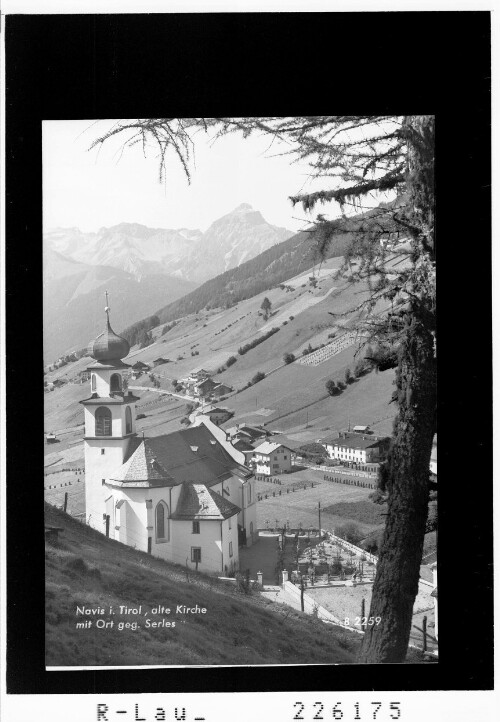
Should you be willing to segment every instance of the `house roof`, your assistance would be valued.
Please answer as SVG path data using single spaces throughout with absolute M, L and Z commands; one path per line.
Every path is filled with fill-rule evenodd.
M 239 435 L 244 435 L 254 440 L 266 435 L 267 431 L 259 428 L 247 425 L 240 425 L 239 428 L 233 427 L 226 430 L 234 436 Z
M 254 448 L 250 443 L 243 439 L 238 439 L 233 445 L 236 449 L 242 452 L 249 451 L 254 451 Z
M 358 449 L 366 449 L 372 447 L 376 447 L 380 445 L 380 441 L 375 439 L 372 437 L 367 437 L 363 439 L 363 437 L 350 437 L 346 438 L 337 438 L 326 441 L 325 444 L 347 448 Z
M 369 426 L 367 425 L 356 425 L 353 427 L 353 431 L 356 432 L 361 432 L 365 431 L 369 429 Z
M 254 449 L 255 453 L 265 454 L 269 454 L 273 452 L 277 449 L 281 447 L 286 449 L 289 447 L 286 447 L 282 444 L 274 442 L 265 441 Z
M 214 389 L 214 391 L 219 391 L 224 392 L 224 389 L 227 389 L 227 391 L 231 391 L 232 389 L 231 387 L 223 383 L 219 383 Z
M 215 382 L 210 378 L 206 378 L 195 385 L 197 387 L 196 388 L 200 389 L 206 386 L 214 388 L 219 385 L 219 384 Z
M 188 482 L 184 482 L 180 494 L 175 512 L 171 516 L 172 519 L 191 520 L 201 519 L 214 520 L 226 519 L 239 513 L 240 508 L 213 490 L 209 488 L 204 484 Z
M 227 409 L 219 407 L 214 407 L 216 408 L 207 408 L 209 409 L 204 412 L 208 414 L 215 413 L 226 413 L 230 415 L 232 413 Z
M 248 470 L 236 462 L 226 451 L 206 426 L 199 425 L 165 435 L 146 439 L 133 439 L 128 456 L 125 462 L 112 478 L 117 481 L 131 482 L 142 481 L 162 481 L 161 485 L 172 486 L 187 482 L 193 482 L 212 486 L 232 476 L 247 478 Z M 132 464 L 130 462 L 137 455 L 137 461 Z

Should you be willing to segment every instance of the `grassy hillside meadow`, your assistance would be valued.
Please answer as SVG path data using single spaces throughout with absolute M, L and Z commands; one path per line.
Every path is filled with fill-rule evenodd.
M 233 410 L 235 415 L 231 422 L 265 423 L 270 429 L 283 434 L 282 440 L 294 447 L 318 438 L 326 438 L 349 424 L 370 424 L 377 434 L 390 433 L 396 408 L 389 403 L 393 389 L 394 372 L 372 373 L 356 381 L 338 397 L 328 397 L 325 387 L 327 379 L 342 380 L 347 368 L 354 369 L 357 346 L 353 345 L 317 366 L 309 366 L 298 363 L 284 365 L 283 353 L 294 353 L 298 359 L 309 344 L 316 347 L 331 340 L 327 336 L 337 331 L 340 323 L 349 323 L 349 315 L 338 319 L 329 313 L 345 313 L 357 305 L 366 292 L 364 284 L 350 284 L 343 278 L 334 278 L 341 262 L 339 257 L 324 263 L 316 288 L 308 283 L 312 269 L 287 282 L 288 291 L 278 288 L 262 293 L 225 311 L 210 311 L 182 318 L 173 329 L 162 335 L 163 325 L 153 330 L 154 343 L 145 349 L 133 348 L 127 360 L 131 365 L 139 359 L 150 364 L 160 356 L 171 361 L 153 369 L 162 389 L 172 391 L 172 380 L 184 377 L 194 368 L 203 367 L 215 372 L 233 354 L 238 360 L 215 378 L 241 391 L 228 397 L 222 404 Z M 78 402 L 89 395 L 89 384 L 76 383 L 78 373 L 88 366 L 90 359 L 85 358 L 46 374 L 46 380 L 64 379 L 68 384 L 45 394 L 45 431 L 56 431 L 62 443 L 47 446 L 48 463 L 77 464 L 83 461 L 83 408 Z M 136 411 L 146 416 L 137 422 L 138 431 L 154 436 L 178 429 L 186 413 L 187 400 L 158 394 L 152 390 L 148 374 L 143 374 L 133 385 L 146 388 L 135 391 L 141 398 Z M 258 337 L 277 324 L 280 331 L 242 356 L 238 354 L 238 348 Z M 244 390 L 246 383 L 259 371 L 269 374 L 264 380 Z M 265 296 L 271 301 L 271 318 L 264 319 L 260 307 Z
M 163 665 L 333 664 L 355 662 L 360 636 L 268 600 L 255 592 L 248 596 L 206 575 L 189 573 L 189 581 L 183 568 L 165 563 L 101 535 L 59 511 L 46 505 L 46 524 L 63 528 L 59 543 L 46 543 L 46 665 L 52 666 Z M 177 605 L 206 608 L 206 614 L 176 614 Z M 105 610 L 105 614 L 94 617 L 77 614 L 77 606 Z M 175 622 L 175 627 L 146 627 L 147 620 Z M 141 615 L 120 614 L 120 606 L 136 608 L 142 604 Z M 114 623 L 113 628 L 96 629 L 96 618 Z M 90 619 L 94 622 L 89 629 L 76 629 L 76 622 Z M 159 605 L 170 608 L 170 615 L 153 613 Z M 116 613 L 109 616 L 110 605 Z M 120 629 L 120 622 L 130 626 Z

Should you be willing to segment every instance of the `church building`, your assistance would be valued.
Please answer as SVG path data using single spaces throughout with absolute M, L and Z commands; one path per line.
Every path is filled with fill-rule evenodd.
M 80 402 L 84 407 L 85 487 L 87 523 L 103 534 L 160 558 L 204 571 L 225 574 L 238 569 L 238 549 L 240 545 L 250 545 L 257 537 L 255 480 L 251 471 L 244 465 L 245 457 L 226 440 L 226 435 L 206 417 L 200 417 L 194 426 L 164 435 L 150 437 L 138 436 L 136 428 L 136 404 L 140 399 L 124 388 L 123 372 L 130 367 L 124 360 L 130 351 L 129 343 L 112 330 L 109 319 L 109 308 L 105 307 L 106 329 L 89 345 L 89 355 L 95 360 L 89 367 L 91 395 Z

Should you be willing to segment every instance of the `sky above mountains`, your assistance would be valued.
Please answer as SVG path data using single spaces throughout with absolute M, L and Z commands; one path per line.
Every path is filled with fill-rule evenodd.
M 251 137 L 245 140 L 238 136 L 226 137 L 212 144 L 205 134 L 201 133 L 196 143 L 191 185 L 187 180 L 177 159 L 172 154 L 168 167 L 166 185 L 158 181 L 158 158 L 153 148 L 144 157 L 141 144 L 128 149 L 122 155 L 120 138 L 111 138 L 100 150 L 88 150 L 93 140 L 111 127 L 114 121 L 84 121 L 47 121 L 43 123 L 43 162 L 44 230 L 59 227 L 77 227 L 86 232 L 95 231 L 124 222 L 139 223 L 152 227 L 206 229 L 216 219 L 226 214 L 242 203 L 248 203 L 259 209 L 269 223 L 296 231 L 305 227 L 311 219 L 299 207 L 293 208 L 287 197 L 297 193 L 316 189 L 315 182 L 309 181 L 309 167 L 305 162 L 291 163 L 289 157 L 278 155 L 287 147 L 270 144 L 269 138 Z

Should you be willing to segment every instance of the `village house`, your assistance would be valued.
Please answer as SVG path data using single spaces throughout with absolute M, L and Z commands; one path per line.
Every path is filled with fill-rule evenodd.
M 210 372 L 206 370 L 201 368 L 192 370 L 189 375 L 185 378 L 178 381 L 184 388 L 187 394 L 191 395 L 195 395 L 195 389 L 198 383 L 210 377 Z
M 230 419 L 235 413 L 228 409 L 220 407 L 213 407 L 209 406 L 204 408 L 200 413 L 208 416 L 211 421 L 218 426 Z
M 343 462 L 359 464 L 364 464 L 377 463 L 383 460 L 387 443 L 387 439 L 380 439 L 376 437 L 363 434 L 340 432 L 339 437 L 331 440 L 326 441 L 322 444 L 327 452 L 330 459 L 335 459 Z
M 133 371 L 145 372 L 150 370 L 150 366 L 148 364 L 141 361 L 137 361 L 137 362 L 133 364 L 131 368 L 132 368 Z
M 257 537 L 255 480 L 251 471 L 244 466 L 245 456 L 226 441 L 226 434 L 206 417 L 200 417 L 191 428 L 152 438 L 138 437 L 136 426 L 136 405 L 140 398 L 124 390 L 123 375 L 130 367 L 122 360 L 129 354 L 130 344 L 111 329 L 107 307 L 105 331 L 89 345 L 89 354 L 95 360 L 88 368 L 90 375 L 90 396 L 80 402 L 84 406 L 85 428 L 84 435 L 86 520 L 89 525 L 112 538 L 166 560 L 210 572 L 228 573 L 238 569 L 240 544 L 250 545 Z
M 246 424 L 237 424 L 233 427 L 229 427 L 226 431 L 233 442 L 240 440 L 244 440 L 250 443 L 254 444 L 258 441 L 268 438 L 270 436 L 270 432 L 265 428 L 258 426 L 253 426 Z
M 285 473 L 290 471 L 292 467 L 292 450 L 282 444 L 265 441 L 254 449 L 252 460 L 256 473 L 261 474 L 268 475 Z
M 211 376 L 211 373 L 205 369 L 201 368 L 193 369 L 190 373 L 190 378 L 191 378 L 196 381 L 201 381 Z
M 227 395 L 233 391 L 233 388 L 222 383 L 221 383 L 216 386 L 215 387 L 212 392 L 212 396 L 215 398 L 220 398 Z
M 203 399 L 209 398 L 212 394 L 214 389 L 219 385 L 218 383 L 213 381 L 211 378 L 208 378 L 195 384 L 193 388 L 193 395 L 198 398 Z

